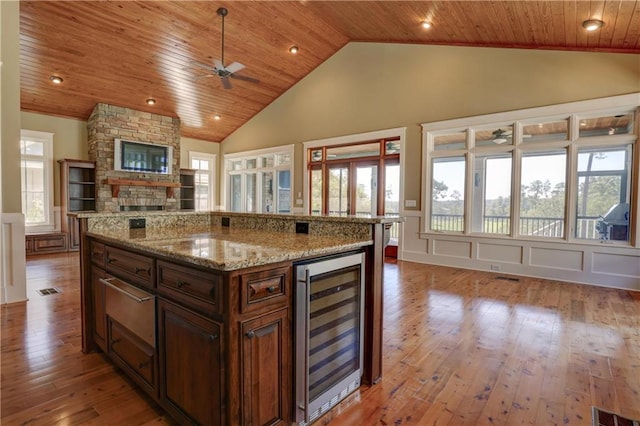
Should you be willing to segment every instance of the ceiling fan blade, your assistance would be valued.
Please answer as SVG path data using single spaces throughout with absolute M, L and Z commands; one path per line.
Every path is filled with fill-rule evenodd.
M 220 70 L 224 70 L 225 68 L 222 62 L 221 61 L 216 59 L 217 60 L 214 60 L 215 69 Z
M 225 68 L 225 69 L 231 73 L 235 73 L 246 67 L 242 64 L 237 62 L 234 62 Z
M 259 83 L 259 80 L 255 78 L 250 77 L 236 74 L 231 74 L 229 77 L 240 80 L 255 83 Z
M 206 69 L 210 71 L 215 71 L 215 69 L 213 66 L 209 65 L 199 62 L 195 61 L 191 61 L 192 64 L 202 68 Z
M 227 77 L 222 77 L 221 79 L 224 89 L 231 89 L 232 87 L 231 83 Z

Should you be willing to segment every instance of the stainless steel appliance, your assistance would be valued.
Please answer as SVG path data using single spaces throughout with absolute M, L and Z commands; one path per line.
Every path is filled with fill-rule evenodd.
M 106 287 L 106 297 L 105 306 L 106 314 L 137 336 L 153 348 L 156 344 L 155 311 L 155 296 L 129 284 L 116 278 L 99 279 Z
M 362 373 L 363 353 L 364 293 L 364 253 L 352 253 L 350 254 L 325 258 L 316 262 L 297 264 L 295 268 L 296 283 L 295 380 L 295 420 L 299 426 L 307 426 L 359 387 Z

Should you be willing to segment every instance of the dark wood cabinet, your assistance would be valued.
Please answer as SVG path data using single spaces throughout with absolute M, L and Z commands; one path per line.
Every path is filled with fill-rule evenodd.
M 29 234 L 25 236 L 25 246 L 27 255 L 34 255 L 52 253 L 67 252 L 67 235 L 64 233 L 53 232 L 55 233 L 47 233 Z
M 107 327 L 105 305 L 105 290 L 104 285 L 100 280 L 108 277 L 105 271 L 94 267 L 91 271 L 92 299 L 92 303 L 93 335 L 95 343 L 105 352 L 107 352 Z
M 224 424 L 224 408 L 222 372 L 222 327 L 217 322 L 161 298 L 158 303 L 158 327 L 162 384 L 160 390 L 161 403 L 169 410 L 174 417 L 184 424 L 219 425 Z
M 78 223 L 78 219 L 71 217 L 67 217 L 67 213 L 96 211 L 95 161 L 64 159 L 58 161 L 60 165 L 60 186 L 61 230 L 68 235 L 68 251 L 78 250 L 80 239 Z
M 256 426 L 286 424 L 290 416 L 290 401 L 292 397 L 290 390 L 290 356 L 291 350 L 290 346 L 288 309 L 283 309 L 242 323 L 242 352 L 241 356 L 242 368 L 242 402 L 243 424 Z
M 180 209 L 183 210 L 191 211 L 195 210 L 195 195 L 196 191 L 195 182 L 196 170 L 192 169 L 180 169 Z

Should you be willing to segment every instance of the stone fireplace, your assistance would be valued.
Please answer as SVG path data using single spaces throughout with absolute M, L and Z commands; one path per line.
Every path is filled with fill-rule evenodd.
M 179 185 L 180 143 L 180 120 L 177 118 L 159 115 L 111 105 L 99 103 L 95 107 L 88 121 L 88 131 L 89 159 L 96 162 L 95 176 L 96 180 L 96 210 L 100 212 L 115 212 L 127 210 L 161 210 L 174 211 L 179 209 L 179 188 L 168 187 Z M 114 169 L 114 141 L 117 138 L 138 142 L 143 142 L 173 146 L 172 174 L 163 174 L 120 171 Z M 119 181 L 118 185 L 109 184 L 107 181 Z

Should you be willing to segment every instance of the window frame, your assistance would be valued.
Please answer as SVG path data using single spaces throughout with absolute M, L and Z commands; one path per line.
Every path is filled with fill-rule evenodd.
M 422 124 L 423 174 L 421 237 L 439 234 L 462 235 L 457 232 L 431 230 L 431 197 L 432 175 L 431 165 L 434 158 L 467 155 L 464 224 L 463 236 L 500 239 L 556 241 L 578 244 L 610 244 L 624 246 L 640 246 L 640 233 L 637 228 L 640 207 L 638 175 L 640 171 L 640 158 L 638 138 L 640 134 L 640 93 L 523 110 Z M 591 147 L 598 148 L 612 148 L 631 145 L 630 187 L 632 196 L 630 204 L 629 241 L 592 240 L 575 237 L 578 182 L 577 161 L 578 150 Z M 562 238 L 519 235 L 519 227 L 521 179 L 523 153 L 566 150 L 564 234 Z M 471 227 L 473 199 L 473 166 L 476 156 L 491 155 L 512 152 L 511 195 L 511 231 L 509 235 L 473 232 Z M 580 136 L 580 120 L 595 117 L 615 116 L 621 114 L 633 114 L 633 130 L 629 133 L 598 136 Z M 568 132 L 566 139 L 546 140 L 528 142 L 523 136 L 523 126 L 567 120 Z M 475 131 L 513 124 L 512 144 L 476 147 L 474 139 Z M 467 148 L 448 150 L 444 149 L 434 150 L 434 137 L 446 134 L 467 131 Z
M 224 154 L 223 161 L 224 186 L 223 190 L 224 196 L 224 209 L 231 211 L 232 202 L 231 177 L 235 175 L 241 175 L 241 212 L 247 212 L 246 207 L 246 197 L 244 196 L 246 189 L 246 174 L 256 174 L 256 198 L 254 201 L 256 208 L 253 212 L 260 213 L 279 213 L 276 211 L 266 212 L 262 211 L 263 202 L 262 197 L 262 176 L 264 172 L 272 172 L 273 178 L 273 205 L 276 210 L 279 205 L 278 176 L 278 171 L 289 171 L 290 175 L 290 200 L 289 213 L 293 212 L 294 206 L 293 190 L 294 174 L 294 145 L 286 145 L 276 147 L 228 154 Z M 262 157 L 274 155 L 274 165 L 270 167 L 260 167 L 258 160 Z M 277 155 L 288 155 L 290 159 L 289 164 L 281 165 L 276 164 L 275 159 Z M 234 170 L 231 166 L 231 162 L 240 162 L 241 166 L 239 170 Z M 247 163 L 256 160 L 256 167 L 247 167 Z
M 23 161 L 42 161 L 43 165 L 43 173 L 44 181 L 43 185 L 44 191 L 44 213 L 46 222 L 32 225 L 27 224 L 25 207 L 21 201 L 22 211 L 25 216 L 25 234 L 56 231 L 55 211 L 54 206 L 54 176 L 53 153 L 54 133 L 22 129 L 20 138 L 21 142 L 28 140 L 35 141 L 43 143 L 43 155 L 39 156 L 24 154 L 20 153 L 21 165 Z M 21 171 L 21 200 L 23 199 L 23 194 L 25 190 L 25 182 Z

